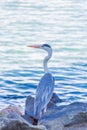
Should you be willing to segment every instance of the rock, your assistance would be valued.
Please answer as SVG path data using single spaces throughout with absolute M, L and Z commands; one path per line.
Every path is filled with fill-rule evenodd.
M 10 106 L 7 108 L 0 111 L 0 130 L 87 130 L 87 103 L 77 102 L 72 103 L 68 105 L 62 105 L 58 104 L 57 100 L 55 101 L 51 99 L 47 107 L 47 110 L 38 121 L 38 125 L 32 125 L 34 120 L 35 121 L 36 121 L 33 116 L 34 116 L 33 113 L 34 98 L 30 96 L 29 95 L 26 101 L 25 108 L 25 113 L 23 116 L 19 108 L 14 106 Z M 55 103 L 56 101 L 57 103 L 57 104 Z M 55 99 L 57 99 L 56 97 Z
M 76 124 L 72 126 L 64 128 L 64 130 L 87 130 L 87 123 L 82 123 L 80 124 Z
M 25 107 L 25 114 L 29 116 L 34 116 L 34 98 L 33 97 L 29 95 L 26 100 Z
M 61 100 L 56 93 L 53 93 L 53 96 L 52 96 L 51 100 L 53 103 L 57 103 L 62 102 L 62 98 Z
M 7 108 L 0 111 L 0 130 L 46 130 L 45 126 L 37 125 L 39 126 L 34 126 L 29 123 L 24 119 L 22 118 L 20 113 L 19 108 L 18 109 L 16 105 L 16 107 L 14 106 L 11 106 L 7 107 Z
M 52 109 L 47 111 L 39 121 L 39 124 L 46 126 L 47 129 L 50 130 L 79 130 L 77 129 L 82 130 L 87 130 L 87 103 L 84 103 L 76 102 L 69 105 L 65 106 L 59 106 L 56 108 L 52 110 Z
M 15 120 L 13 121 L 12 121 L 7 124 L 5 124 L 7 125 L 1 128 L 3 129 L 0 129 L 1 130 L 29 130 L 29 127 L 26 123 Z M 11 123 L 11 124 L 10 125 L 10 123 Z
M 46 113 L 44 113 L 42 117 L 39 119 L 38 124 L 41 125 L 45 126 L 47 129 L 48 130 L 77 130 L 79 127 L 79 130 L 87 130 L 87 124 L 86 126 L 87 120 L 87 105 L 86 103 L 82 103 L 78 102 L 72 103 L 69 105 L 62 105 L 60 106 L 56 105 L 57 102 L 58 104 L 57 99 L 55 104 L 55 101 L 52 98 L 49 104 L 48 104 Z M 30 96 L 29 95 L 26 101 L 25 114 L 25 119 L 28 121 L 32 123 L 33 121 L 31 118 L 31 122 L 29 118 L 30 117 L 34 116 L 33 113 L 34 98 Z M 58 98 L 54 98 L 56 99 Z
M 10 112 L 11 113 L 15 113 L 19 115 L 22 115 L 22 112 L 20 108 L 22 107 L 20 106 L 10 106 L 12 105 L 9 106 L 6 108 L 0 111 L 0 116 L 8 116 Z

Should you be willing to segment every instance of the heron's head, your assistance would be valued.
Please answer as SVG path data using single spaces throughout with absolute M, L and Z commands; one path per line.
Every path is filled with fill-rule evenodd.
M 32 45 L 27 47 L 39 48 L 47 51 L 47 52 L 52 51 L 52 49 L 50 45 L 46 44 L 41 44 L 43 45 Z
M 50 45 L 46 44 L 42 44 L 44 45 L 41 45 L 41 48 L 47 51 L 51 50 L 52 49 Z

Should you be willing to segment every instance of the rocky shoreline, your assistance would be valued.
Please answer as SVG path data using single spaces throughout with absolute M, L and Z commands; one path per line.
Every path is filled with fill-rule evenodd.
M 79 102 L 75 102 L 68 105 L 63 105 L 59 106 L 55 104 L 62 101 L 62 100 L 58 98 L 56 94 L 54 94 L 49 104 L 48 105 L 47 112 L 38 120 L 38 124 L 37 125 L 33 125 L 33 122 L 36 121 L 33 117 L 33 110 L 34 98 L 30 96 L 27 97 L 25 105 L 25 114 L 22 114 L 19 107 L 17 106 L 10 106 L 0 111 L 0 130 L 87 130 L 87 103 Z

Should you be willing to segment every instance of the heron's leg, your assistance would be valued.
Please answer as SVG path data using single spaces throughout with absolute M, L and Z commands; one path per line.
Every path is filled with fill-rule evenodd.
M 42 112 L 40 112 L 40 117 L 42 117 Z
M 47 108 L 46 106 L 44 109 L 44 114 L 46 112 Z
M 42 114 L 46 112 L 47 108 L 46 106 L 42 111 L 41 113 L 40 111 L 40 117 L 42 117 Z

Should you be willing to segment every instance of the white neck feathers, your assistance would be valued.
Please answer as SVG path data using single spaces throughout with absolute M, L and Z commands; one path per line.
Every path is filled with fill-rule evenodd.
M 45 73 L 48 72 L 49 72 L 47 64 L 49 59 L 51 58 L 52 54 L 52 49 L 48 49 L 48 51 L 47 49 L 48 55 L 44 58 L 43 65 Z

